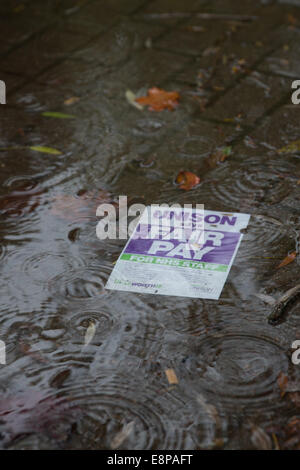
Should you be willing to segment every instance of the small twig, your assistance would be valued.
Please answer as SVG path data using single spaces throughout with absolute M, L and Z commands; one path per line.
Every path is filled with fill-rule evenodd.
M 287 308 L 290 308 L 298 299 L 300 295 L 300 284 L 297 284 L 296 286 L 288 290 L 283 296 L 278 299 L 273 308 L 271 313 L 268 318 L 268 323 L 272 325 L 277 325 L 282 322 L 287 312 Z
M 257 16 L 243 15 L 225 14 L 205 13 L 196 13 L 195 17 L 203 19 L 212 19 L 233 20 L 241 21 L 245 22 L 257 20 Z
M 204 19 L 218 19 L 230 21 L 238 21 L 247 22 L 256 20 L 258 16 L 242 15 L 226 14 L 204 13 L 198 13 L 192 14 L 194 13 L 172 12 L 167 13 L 155 13 L 147 14 L 143 15 L 144 17 L 156 19 L 184 18 L 188 18 L 192 16 L 197 18 Z

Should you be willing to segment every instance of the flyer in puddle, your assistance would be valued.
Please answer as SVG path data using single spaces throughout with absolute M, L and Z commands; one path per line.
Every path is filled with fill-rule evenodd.
M 197 208 L 177 208 L 157 206 L 150 206 L 146 207 L 135 229 L 122 252 L 106 284 L 107 289 L 175 296 L 212 299 L 218 300 L 243 237 L 241 230 L 247 227 L 251 215 L 240 213 L 229 213 L 199 209 L 197 204 Z

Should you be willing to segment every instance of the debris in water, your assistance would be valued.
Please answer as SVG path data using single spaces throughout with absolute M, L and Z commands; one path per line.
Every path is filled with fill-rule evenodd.
M 181 171 L 177 176 L 175 181 L 178 185 L 179 183 L 179 188 L 187 191 L 188 190 L 192 189 L 192 188 L 200 183 L 200 179 L 198 176 L 191 172 L 187 171 Z
M 281 154 L 285 154 L 292 153 L 300 152 L 300 140 L 297 140 L 277 150 L 277 153 Z
M 179 383 L 178 379 L 174 370 L 175 369 L 166 369 L 165 372 L 168 381 L 170 385 L 174 385 Z
M 125 96 L 129 104 L 130 104 L 139 110 L 143 110 L 144 109 L 143 106 L 136 101 L 137 97 L 136 96 L 131 90 L 127 90 L 125 94 Z
M 296 251 L 294 251 L 290 253 L 284 258 L 284 260 L 277 266 L 277 270 L 278 269 L 285 266 L 289 264 L 295 260 L 297 256 L 297 252 Z
M 299 299 L 300 293 L 300 284 L 297 284 L 296 286 L 288 290 L 283 296 L 279 298 L 275 304 L 271 313 L 268 318 L 268 322 L 272 325 L 276 325 L 282 322 L 289 308 Z
M 111 443 L 111 449 L 115 449 L 119 448 L 122 444 L 129 436 L 132 432 L 134 428 L 134 421 L 131 421 L 123 427 L 123 429 L 118 433 L 116 435 L 112 440 Z
M 261 427 L 254 425 L 252 425 L 251 430 L 251 441 L 255 448 L 259 450 L 272 450 L 272 441 L 270 437 Z
M 95 322 L 91 320 L 85 334 L 84 344 L 84 348 L 89 345 L 93 338 L 95 334 L 96 330 L 96 326 Z
M 43 112 L 42 115 L 44 117 L 48 117 L 60 119 L 72 119 L 76 118 L 76 116 L 59 112 Z
M 73 97 L 71 97 L 65 100 L 64 103 L 65 105 L 69 106 L 74 104 L 78 102 L 79 100 L 80 102 L 80 98 L 75 96 Z
M 62 152 L 56 149 L 50 147 L 44 146 L 30 146 L 29 149 L 31 149 L 31 150 L 43 153 L 55 155 L 61 155 L 62 153 Z
M 148 105 L 150 111 L 161 111 L 165 109 L 173 110 L 177 107 L 179 98 L 179 93 L 174 91 L 175 92 L 168 92 L 162 89 L 156 88 L 158 87 L 154 87 L 148 90 L 148 95 L 140 98 L 136 98 L 136 102 L 142 105 Z
M 281 398 L 283 398 L 286 392 L 286 390 L 288 382 L 288 377 L 282 372 L 281 371 L 277 379 L 277 382 L 281 392 Z

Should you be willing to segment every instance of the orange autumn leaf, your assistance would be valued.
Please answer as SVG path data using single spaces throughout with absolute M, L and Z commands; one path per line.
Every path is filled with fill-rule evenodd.
M 289 264 L 294 261 L 297 255 L 297 253 L 298 252 L 294 251 L 293 252 L 287 255 L 284 259 L 278 266 L 277 268 L 280 268 L 285 266 Z
M 177 175 L 176 182 L 178 184 L 179 184 L 180 189 L 186 190 L 190 190 L 200 182 L 200 178 L 198 176 L 191 172 L 187 171 L 182 171 Z
M 147 95 L 136 99 L 135 101 L 142 105 L 149 105 L 149 110 L 154 111 L 161 111 L 165 109 L 173 110 L 177 107 L 179 98 L 179 92 L 168 92 L 162 89 L 156 87 L 152 87 L 154 88 L 149 89 Z

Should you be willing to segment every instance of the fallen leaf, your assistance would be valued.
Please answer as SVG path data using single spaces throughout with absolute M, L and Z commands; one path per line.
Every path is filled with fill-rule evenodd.
M 149 105 L 149 110 L 154 111 L 161 111 L 165 109 L 172 110 L 176 108 L 178 104 L 179 96 L 179 92 L 168 92 L 162 89 L 156 88 L 158 87 L 154 87 L 148 90 L 148 95 L 140 98 L 136 98 L 136 102 L 142 105 Z
M 96 330 L 96 325 L 94 321 L 90 321 L 90 322 L 85 334 L 84 345 L 84 346 L 88 346 L 92 340 L 95 334 Z
M 178 384 L 179 383 L 175 372 L 174 369 L 166 369 L 165 372 L 168 381 L 170 385 Z
M 231 146 L 227 146 L 212 153 L 207 157 L 205 161 L 211 169 L 215 168 L 220 162 L 224 162 L 232 152 L 232 148 Z
M 78 102 L 79 100 L 80 102 L 80 98 L 75 96 L 73 97 L 71 97 L 65 100 L 64 103 L 65 105 L 69 106 L 74 104 Z
M 283 260 L 277 267 L 277 269 L 278 269 L 285 266 L 289 264 L 295 260 L 297 256 L 297 252 L 295 251 L 293 251 L 293 252 L 287 255 Z
M 60 371 L 52 377 L 50 381 L 49 380 L 49 385 L 53 388 L 61 388 L 64 384 L 65 381 L 70 377 L 71 373 L 71 369 L 65 369 L 61 371 Z
M 281 392 L 281 398 L 283 398 L 286 393 L 286 391 L 288 383 L 288 377 L 282 372 L 281 371 L 277 379 L 277 382 Z
M 134 428 L 134 421 L 131 421 L 123 427 L 123 429 L 118 433 L 116 435 L 112 440 L 110 445 L 111 449 L 116 449 L 120 447 L 123 442 L 127 439 L 132 432 Z
M 297 140 L 277 150 L 277 153 L 281 154 L 285 154 L 292 153 L 300 152 L 300 140 Z
M 42 146 L 30 146 L 29 149 L 31 149 L 31 150 L 43 153 L 55 155 L 61 155 L 62 153 L 62 152 L 56 149 L 50 147 Z
M 74 119 L 76 116 L 59 112 L 44 112 L 43 111 L 42 116 L 46 117 L 50 117 L 60 119 Z
M 300 450 L 300 418 L 297 416 L 293 416 L 289 421 L 285 427 L 283 429 L 283 443 L 282 448 L 288 450 Z
M 177 176 L 176 180 L 175 180 L 177 184 L 179 184 L 180 189 L 187 190 L 189 190 L 200 183 L 200 178 L 193 173 L 188 171 L 181 171 Z
M 144 109 L 143 106 L 136 101 L 136 96 L 131 90 L 127 90 L 125 93 L 125 96 L 129 104 L 130 104 L 136 108 L 140 110 L 142 110 Z
M 272 450 L 272 441 L 270 437 L 261 427 L 254 425 L 251 428 L 251 441 L 255 448 L 259 450 Z

